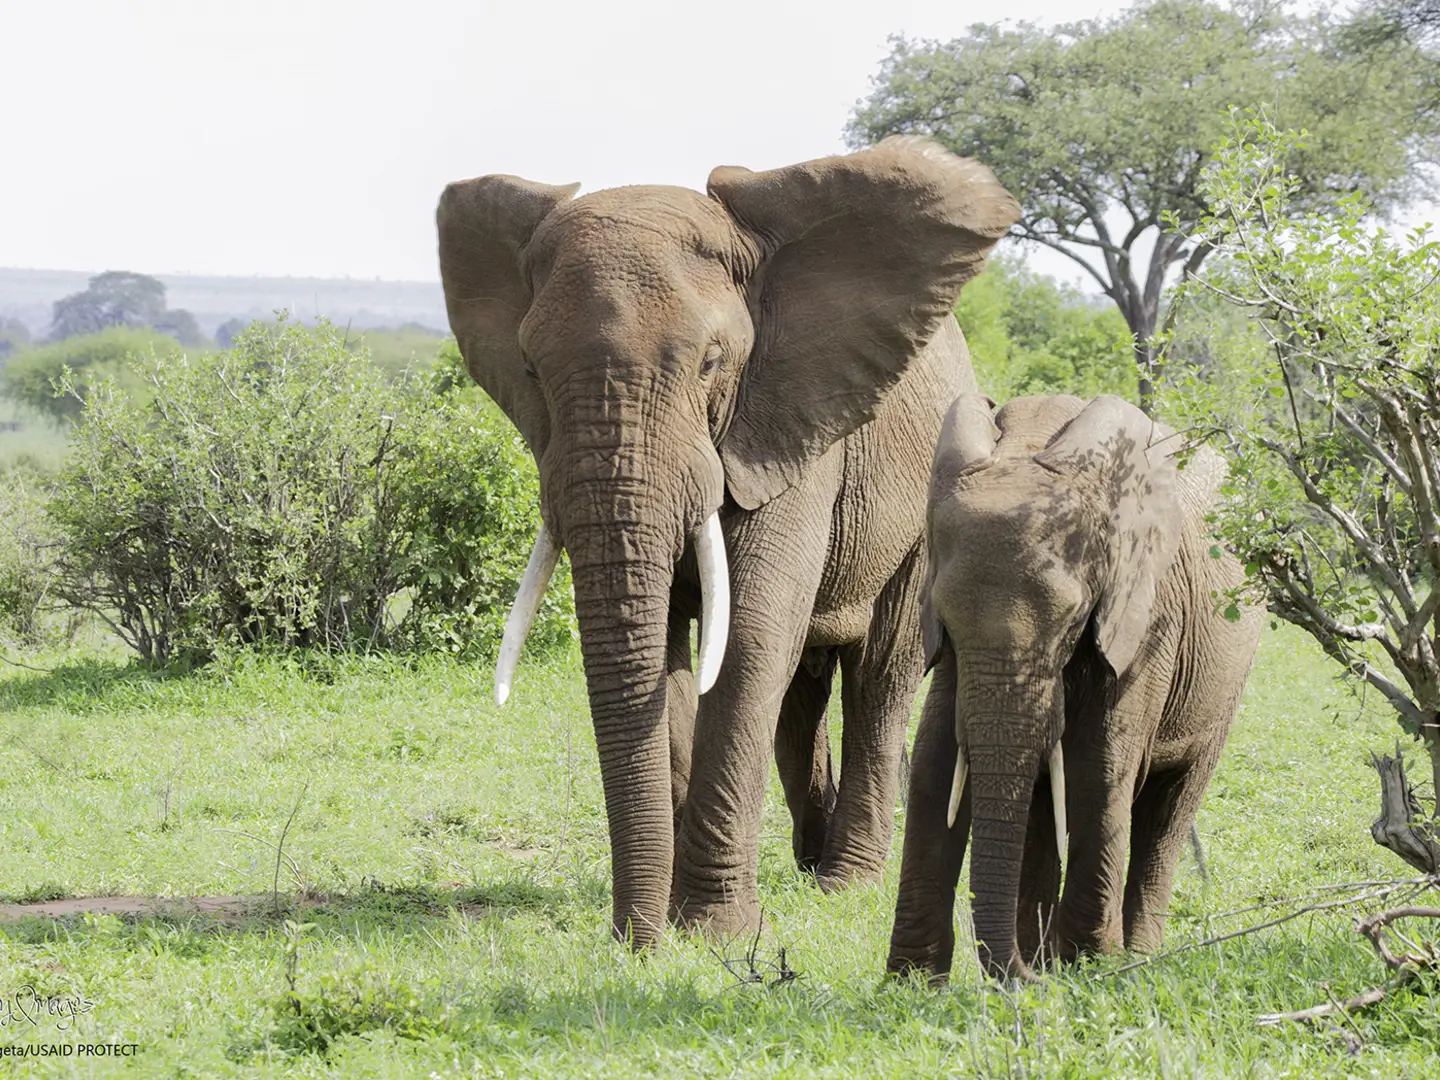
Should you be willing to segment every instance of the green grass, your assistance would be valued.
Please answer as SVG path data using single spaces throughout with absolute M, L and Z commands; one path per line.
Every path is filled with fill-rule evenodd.
M 142 675 L 111 654 L 23 657 L 53 674 L 6 668 L 0 680 L 0 893 L 7 900 L 124 893 L 267 896 L 250 918 L 82 916 L 0 923 L 0 994 L 31 984 L 41 996 L 85 995 L 94 1007 L 64 1032 L 52 1017 L 0 1026 L 0 1045 L 119 1041 L 139 1044 L 135 1059 L 0 1060 L 0 1074 L 205 1076 L 659 1076 L 1432 1077 L 1440 1074 L 1440 1027 L 1433 979 L 1336 1028 L 1259 1028 L 1257 1014 L 1299 1007 L 1369 988 L 1382 973 L 1345 912 L 1322 914 L 1108 979 L 1121 958 L 1092 962 L 1013 993 L 982 982 L 965 931 L 953 984 L 940 992 L 881 979 L 897 881 L 896 856 L 883 883 L 825 898 L 794 871 L 779 784 L 771 784 L 761 846 L 761 900 L 771 925 L 758 947 L 763 960 L 784 956 L 801 977 L 782 985 L 740 985 L 720 962 L 744 953 L 674 936 L 648 957 L 634 957 L 609 939 L 608 853 L 602 795 L 577 656 L 523 669 L 507 709 L 493 707 L 489 671 L 447 662 L 242 660 L 180 679 Z M 1187 857 L 1179 877 L 1168 947 L 1258 919 L 1222 913 L 1339 881 L 1410 876 L 1367 836 L 1379 797 L 1366 752 L 1393 744 L 1393 722 L 1334 684 L 1329 664 L 1294 630 L 1267 633 L 1252 684 L 1201 818 L 1214 881 L 1206 889 Z M 289 929 L 269 912 L 276 843 L 292 811 L 279 887 L 287 905 L 304 889 L 328 899 L 291 911 L 305 928 Z
M 0 396 L 0 421 L 7 426 L 0 430 L 0 469 L 23 462 L 27 462 L 45 469 L 53 469 L 62 462 L 69 444 L 68 433 L 30 407 Z M 18 428 L 10 429 L 9 423 L 18 423 Z
M 421 372 L 432 366 L 444 335 L 415 324 L 395 328 L 353 330 L 348 333 L 352 345 L 367 347 L 373 362 L 394 379 L 409 367 Z

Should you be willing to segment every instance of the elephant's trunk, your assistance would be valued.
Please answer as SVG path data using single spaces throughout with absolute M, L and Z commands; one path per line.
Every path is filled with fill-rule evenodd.
M 673 815 L 666 699 L 666 645 L 672 568 L 671 543 L 656 543 L 636 551 L 640 537 L 608 520 L 566 524 L 566 543 L 570 552 L 583 659 L 605 797 L 611 847 L 613 898 L 612 930 L 617 937 L 639 947 L 652 943 L 664 925 L 673 857 Z
M 706 525 L 721 501 L 722 472 L 706 430 L 664 406 L 664 385 L 612 368 L 603 387 L 576 382 L 555 406 L 557 432 L 542 462 L 542 511 L 569 553 L 587 686 L 606 803 L 612 858 L 613 932 L 637 948 L 653 943 L 665 924 L 673 861 L 674 821 L 667 701 L 667 648 L 675 567 L 688 543 L 701 534 L 708 536 L 710 563 L 706 600 L 728 595 L 728 586 L 712 579 L 724 570 L 724 558 L 714 550 L 717 530 Z M 707 645 L 724 638 L 723 631 L 714 626 L 701 635 Z M 615 388 L 624 385 L 634 394 L 617 397 Z
M 967 676 L 962 660 L 957 706 L 964 723 L 972 819 L 971 891 L 974 895 L 973 915 L 979 960 L 987 972 L 996 977 L 1028 975 L 1016 942 L 1017 907 L 1029 814 L 1035 784 L 1063 725 L 1062 701 L 1057 678 L 1012 671 L 1001 678 L 991 674 L 979 678 Z

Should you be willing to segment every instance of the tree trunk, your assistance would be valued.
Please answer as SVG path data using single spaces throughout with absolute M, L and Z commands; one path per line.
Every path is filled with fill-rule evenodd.
M 1372 836 L 1377 843 L 1392 851 L 1411 866 L 1427 874 L 1440 873 L 1440 796 L 1427 822 L 1422 808 L 1407 778 L 1398 740 L 1395 757 L 1372 755 L 1372 761 L 1380 777 L 1382 802 L 1381 815 L 1371 826 Z M 1440 786 L 1440 740 L 1426 738 L 1425 744 L 1430 753 L 1432 769 L 1436 784 Z
M 1149 334 L 1142 339 L 1137 332 L 1134 348 L 1138 373 L 1138 385 L 1139 407 L 1148 416 L 1152 416 L 1155 404 L 1155 396 L 1160 377 L 1158 350 Z

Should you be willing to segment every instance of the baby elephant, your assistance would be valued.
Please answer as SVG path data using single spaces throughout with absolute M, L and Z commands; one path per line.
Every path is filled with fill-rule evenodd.
M 949 410 L 933 462 L 928 511 L 931 564 L 921 612 L 929 664 L 935 669 L 913 755 L 899 895 L 887 967 L 894 973 L 916 968 L 943 982 L 952 966 L 954 900 L 969 833 L 974 834 L 970 883 L 980 963 L 992 976 L 1025 976 L 1041 951 L 1064 958 L 1121 947 L 1145 951 L 1159 946 L 1178 857 L 1226 738 L 1257 648 L 1263 612 L 1247 604 L 1238 621 L 1226 620 L 1224 592 L 1242 581 L 1242 569 L 1230 555 L 1213 556 L 1203 517 L 1225 473 L 1218 456 L 1203 448 L 1178 467 L 1179 439 L 1121 398 L 1032 397 L 1013 400 L 993 416 L 989 398 L 966 393 Z M 1061 897 L 1061 861 L 1069 849 Z

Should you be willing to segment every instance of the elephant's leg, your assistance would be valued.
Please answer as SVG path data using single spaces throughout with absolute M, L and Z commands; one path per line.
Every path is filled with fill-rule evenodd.
M 971 798 L 967 784 L 953 828 L 946 825 L 957 747 L 955 734 L 956 664 L 953 653 L 947 648 L 936 666 L 925 702 L 911 758 L 910 793 L 906 809 L 899 890 L 887 964 L 888 972 L 923 971 L 935 982 L 943 982 L 951 969 L 954 949 L 954 911 L 957 886 L 964 860 L 971 817 Z
M 1165 915 L 1171 898 L 1176 867 L 1218 759 L 1218 748 L 1201 759 L 1148 775 L 1141 787 L 1132 809 L 1131 856 L 1124 897 L 1124 939 L 1126 948 L 1146 953 L 1158 949 L 1163 940 Z
M 836 801 L 826 714 L 839 653 L 834 647 L 807 648 L 781 705 L 775 737 L 775 753 L 777 768 L 792 817 L 792 841 L 796 862 L 802 871 L 815 871 L 822 857 L 827 828 Z
M 718 934 L 748 931 L 760 924 L 757 895 L 759 827 L 781 703 L 799 664 L 828 550 L 834 491 L 818 484 L 795 487 L 753 514 L 735 520 L 727 526 L 726 547 L 731 559 L 731 625 L 719 679 L 701 699 L 697 713 L 689 793 L 676 843 L 676 861 L 671 896 L 671 916 L 684 926 L 705 927 Z
M 1016 938 L 1021 957 L 1027 964 L 1038 965 L 1053 957 L 1054 922 L 1059 898 L 1061 875 L 1061 862 L 1057 847 L 1051 787 L 1043 776 L 1035 786 L 1028 820 L 1021 878 L 1017 896 L 1017 917 Z
M 1067 731 L 1063 742 L 1067 791 L 1069 842 L 1063 892 L 1056 920 L 1056 946 L 1059 958 L 1069 960 L 1082 953 L 1105 953 L 1123 946 L 1123 903 L 1133 795 L 1149 735 L 1154 729 L 1152 701 L 1161 684 L 1151 687 L 1148 680 L 1136 679 L 1122 689 L 1112 709 L 1103 708 L 1104 691 L 1095 687 L 1084 715 L 1067 715 Z
M 923 676 L 924 659 L 919 620 L 919 603 L 924 571 L 924 548 L 917 542 L 874 602 L 868 634 L 863 642 L 841 648 L 843 718 L 840 785 L 818 878 L 827 892 L 857 880 L 877 879 L 883 872 L 892 836 L 901 758 L 915 694 Z
M 697 697 L 692 669 L 691 648 L 692 617 L 672 605 L 668 628 L 667 649 L 667 692 L 666 703 L 670 745 L 672 804 L 677 832 L 689 784 Z

